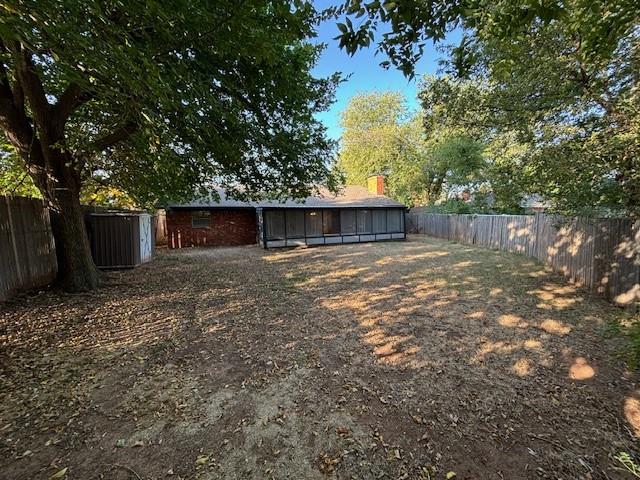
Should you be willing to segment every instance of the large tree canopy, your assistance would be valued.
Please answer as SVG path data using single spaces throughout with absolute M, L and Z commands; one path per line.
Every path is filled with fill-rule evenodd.
M 640 97 L 638 93 L 640 72 L 640 32 L 632 28 L 620 41 L 616 50 L 598 55 L 590 53 L 587 59 L 579 38 L 555 23 L 539 26 L 527 36 L 516 40 L 482 40 L 476 37 L 466 43 L 475 60 L 463 78 L 443 77 L 430 79 L 422 85 L 422 104 L 431 111 L 430 122 L 455 128 L 463 128 L 491 146 L 504 172 L 510 172 L 524 190 L 537 193 L 552 201 L 558 211 L 594 215 L 639 215 L 640 209 Z M 455 71 L 453 55 L 449 60 L 449 67 Z
M 348 183 L 365 185 L 367 177 L 377 174 L 386 174 L 385 193 L 397 199 L 410 204 L 414 203 L 416 195 L 424 189 L 424 178 L 421 159 L 423 151 L 423 136 L 420 122 L 411 117 L 400 92 L 383 92 L 381 93 L 361 94 L 353 97 L 341 115 L 341 124 L 343 131 L 340 148 L 338 166 L 345 175 Z
M 481 180 L 480 173 L 485 165 L 482 155 L 483 145 L 460 129 L 440 128 L 436 126 L 426 132 L 424 128 L 425 120 L 420 115 L 409 112 L 402 95 L 396 91 L 358 95 L 352 98 L 347 107 L 342 113 L 341 123 L 343 130 L 341 141 L 338 166 L 344 172 L 349 183 L 364 185 L 367 177 L 376 174 L 385 174 L 387 179 L 386 193 L 408 205 L 423 205 L 439 200 L 455 187 L 464 188 Z
M 583 50 L 588 55 L 601 55 L 613 51 L 631 26 L 638 21 L 640 6 L 636 0 L 495 0 L 490 2 L 475 0 L 408 0 L 404 1 L 382 0 L 345 0 L 325 10 L 325 16 L 340 19 L 337 29 L 340 46 L 352 54 L 360 48 L 376 45 L 377 50 L 389 58 L 381 62 L 383 66 L 393 65 L 408 75 L 413 75 L 415 63 L 423 54 L 427 43 L 444 39 L 447 33 L 457 28 L 473 31 L 480 39 L 519 39 L 529 34 L 532 27 L 541 24 L 556 23 L 579 34 Z M 458 66 L 465 67 L 472 58 L 468 57 L 464 43 L 456 51 Z
M 314 113 L 328 107 L 338 78 L 316 79 L 310 73 L 319 51 L 303 41 L 312 34 L 317 15 L 310 2 L 277 0 L 270 1 L 214 2 L 203 0 L 171 0 L 160 2 L 106 2 L 94 0 L 39 0 L 6 2 L 0 6 L 0 125 L 54 214 L 53 225 L 62 276 L 70 289 L 92 288 L 97 281 L 82 222 L 79 195 L 84 183 L 95 178 L 126 191 L 141 204 L 186 196 L 213 181 L 247 196 L 300 197 L 321 185 L 335 186 L 331 173 L 332 145 L 325 137 L 324 127 L 314 119 Z
M 490 3 L 473 0 L 395 2 L 346 0 L 326 13 L 341 20 L 337 28 L 340 45 L 351 53 L 362 47 L 373 45 L 386 56 L 382 66 L 394 65 L 408 75 L 413 75 L 415 62 L 423 53 L 426 42 L 441 39 L 455 27 L 466 32 L 460 45 L 450 49 L 443 70 L 450 75 L 430 83 L 421 97 L 427 111 L 431 100 L 440 105 L 439 122 L 445 121 L 452 128 L 474 129 L 478 138 L 500 156 L 497 171 L 505 181 L 507 172 L 523 178 L 525 189 L 535 190 L 554 201 L 558 210 L 592 214 L 639 214 L 640 188 L 638 157 L 640 140 L 638 95 L 640 3 L 632 0 L 572 0 L 524 1 L 498 0 Z M 518 152 L 514 157 L 508 158 L 509 152 Z M 505 182 L 507 190 L 515 186 Z

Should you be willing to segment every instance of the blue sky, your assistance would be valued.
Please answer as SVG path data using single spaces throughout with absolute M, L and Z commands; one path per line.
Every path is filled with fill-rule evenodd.
M 340 113 L 346 106 L 350 98 L 358 93 L 391 90 L 403 92 L 410 108 L 417 108 L 417 85 L 420 77 L 426 73 L 435 74 L 438 68 L 437 60 L 440 54 L 433 45 L 425 49 L 425 55 L 416 66 L 416 78 L 410 82 L 402 73 L 394 69 L 385 70 L 379 66 L 380 62 L 386 59 L 380 54 L 375 56 L 375 46 L 361 50 L 352 57 L 338 47 L 338 41 L 332 39 L 340 33 L 334 21 L 327 21 L 320 25 L 315 43 L 327 43 L 327 47 L 313 72 L 318 77 L 330 75 L 337 71 L 345 76 L 352 74 L 350 78 L 339 86 L 337 92 L 337 100 L 329 111 L 318 114 L 317 118 L 325 124 L 328 130 L 328 135 L 332 138 L 337 139 L 341 136 L 340 121 Z M 454 31 L 445 38 L 444 44 L 457 44 L 460 40 L 461 35 L 459 31 Z

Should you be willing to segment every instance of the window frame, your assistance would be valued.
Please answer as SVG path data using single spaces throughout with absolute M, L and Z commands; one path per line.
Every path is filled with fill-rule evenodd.
M 191 229 L 205 229 L 211 227 L 211 222 L 212 212 L 209 210 L 191 210 Z M 205 217 L 206 214 L 206 225 L 201 224 L 197 224 L 197 220 L 203 220 Z
M 360 208 L 357 210 L 356 229 L 357 235 L 374 235 L 373 228 L 373 209 L 367 208 Z M 361 213 L 364 217 L 365 212 L 369 219 L 370 227 L 369 225 L 369 230 L 360 230 L 361 222 Z
M 383 234 L 388 233 L 388 213 L 389 209 L 371 209 L 372 214 L 371 216 L 372 230 L 373 234 Z M 376 223 L 377 219 L 382 220 L 383 226 L 382 224 L 382 229 L 378 229 Z
M 268 209 L 264 211 L 264 224 L 265 234 L 267 241 L 272 241 L 285 240 L 287 235 L 286 222 L 286 210 L 280 209 Z M 278 215 L 279 213 L 282 217 L 283 224 L 282 225 L 282 236 L 273 236 L 273 232 L 271 232 L 269 228 L 270 222 L 267 217 L 271 215 Z
M 305 209 L 305 238 L 321 238 L 325 236 L 323 233 L 323 218 L 322 209 L 314 208 Z M 309 217 L 319 217 L 319 222 L 320 226 L 319 230 L 319 234 L 310 234 L 309 222 L 307 221 Z M 312 212 L 315 212 L 315 215 L 312 215 Z
M 340 208 L 340 234 L 343 236 L 353 236 L 358 235 L 357 230 L 358 208 Z M 353 215 L 353 227 L 354 225 L 353 231 L 346 231 L 345 228 L 348 222 L 344 222 L 343 214 L 348 212 Z
M 400 208 L 388 208 L 387 211 L 387 233 L 391 233 L 395 234 L 400 233 L 405 233 L 404 216 L 404 209 Z M 393 211 L 397 212 L 399 221 L 398 225 L 400 229 L 394 230 L 389 229 L 389 212 Z
M 339 208 L 333 209 L 327 208 L 322 210 L 322 236 L 327 237 L 342 236 L 341 229 L 341 217 Z M 327 233 L 325 230 L 326 225 L 325 220 L 328 211 L 333 218 L 334 222 L 337 218 L 337 230 L 333 233 Z
M 304 209 L 284 209 L 285 219 L 285 235 L 286 239 L 302 239 L 306 238 L 306 223 L 305 225 L 306 218 Z M 297 214 L 300 213 L 302 217 L 302 233 L 299 235 L 292 235 L 289 220 L 293 218 L 293 211 Z

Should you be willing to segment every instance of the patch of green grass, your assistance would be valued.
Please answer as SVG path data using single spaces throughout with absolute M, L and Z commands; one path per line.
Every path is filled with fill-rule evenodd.
M 622 464 L 624 468 L 637 478 L 640 478 L 640 466 L 634 460 L 627 452 L 619 452 L 614 458 Z
M 635 313 L 621 318 L 615 319 L 610 322 L 606 332 L 607 336 L 619 336 L 625 338 L 625 345 L 620 349 L 619 354 L 627 364 L 628 368 L 635 370 L 640 366 L 640 313 Z

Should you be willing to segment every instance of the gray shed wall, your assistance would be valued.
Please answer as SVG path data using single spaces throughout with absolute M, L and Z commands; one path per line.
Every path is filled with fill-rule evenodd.
M 100 268 L 132 268 L 150 260 L 155 246 L 152 233 L 153 229 L 153 223 L 152 219 L 147 220 L 148 214 L 90 214 L 90 225 L 91 249 L 95 264 Z M 143 229 L 149 231 L 141 231 L 141 224 Z

